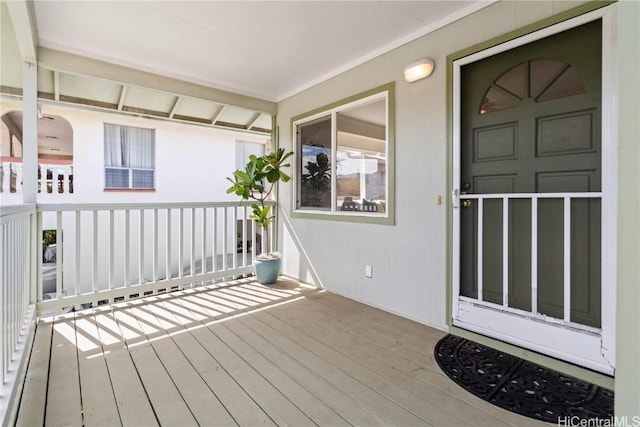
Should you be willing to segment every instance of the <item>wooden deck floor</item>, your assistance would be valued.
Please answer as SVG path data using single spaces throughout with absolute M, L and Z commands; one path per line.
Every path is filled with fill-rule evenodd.
M 298 282 L 283 280 L 268 288 L 248 280 L 224 287 L 199 288 L 106 306 L 43 321 L 38 325 L 18 417 L 18 426 L 210 425 L 375 426 L 530 426 L 542 424 L 490 405 L 463 390 L 441 373 L 433 357 L 433 347 L 445 333 L 315 288 L 299 286 Z

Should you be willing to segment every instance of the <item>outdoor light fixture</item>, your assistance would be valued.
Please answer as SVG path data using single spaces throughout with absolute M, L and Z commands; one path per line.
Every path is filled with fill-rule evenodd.
M 428 77 L 433 72 L 435 64 L 433 60 L 429 59 L 422 59 L 414 63 L 407 65 L 404 70 L 404 77 L 406 81 L 411 83 L 424 78 Z

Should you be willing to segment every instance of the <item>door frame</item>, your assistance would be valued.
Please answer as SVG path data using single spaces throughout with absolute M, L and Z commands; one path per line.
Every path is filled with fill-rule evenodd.
M 618 114 L 616 104 L 618 90 L 616 77 L 617 61 L 617 5 L 613 4 L 555 24 L 456 59 L 452 59 L 452 156 L 451 189 L 452 215 L 451 276 L 452 280 L 451 325 L 486 335 L 601 372 L 612 375 L 615 369 L 616 291 L 617 227 L 617 132 Z M 461 68 L 465 65 L 575 27 L 602 18 L 602 92 L 601 96 L 602 186 L 602 267 L 601 293 L 602 327 L 598 334 L 584 334 L 578 338 L 592 346 L 599 344 L 599 351 L 587 358 L 570 356 L 562 352 L 562 348 L 556 349 L 540 346 L 521 337 L 515 338 L 509 334 L 481 328 L 459 321 L 460 265 L 460 213 L 459 204 L 460 186 L 461 96 Z M 569 345 L 577 345 L 572 340 L 571 330 L 559 324 L 557 342 L 565 342 Z M 511 328 L 514 332 L 520 330 L 521 323 L 527 321 L 524 316 L 519 318 L 513 314 Z M 535 331 L 538 325 L 533 322 Z

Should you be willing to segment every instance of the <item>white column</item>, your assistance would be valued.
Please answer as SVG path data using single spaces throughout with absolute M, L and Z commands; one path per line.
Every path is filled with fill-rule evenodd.
M 37 91 L 37 65 L 26 62 L 23 65 L 23 137 L 22 141 L 23 147 L 23 203 L 35 204 L 37 197 L 37 174 L 38 152 L 38 137 L 37 124 L 38 120 Z

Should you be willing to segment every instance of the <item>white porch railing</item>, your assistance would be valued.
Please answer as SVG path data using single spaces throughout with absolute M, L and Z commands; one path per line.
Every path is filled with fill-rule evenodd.
M 35 223 L 35 206 L 4 206 L 0 213 L 0 425 L 9 424 L 15 415 L 15 405 L 32 339 L 32 335 L 35 329 L 35 307 L 34 303 L 35 287 L 31 287 L 35 273 L 35 266 L 32 262 L 34 252 L 32 233 Z
M 73 164 L 69 161 L 62 161 L 58 162 L 43 160 L 38 161 L 38 193 L 43 194 L 73 194 Z M 0 162 L 0 193 L 9 194 L 22 194 L 23 186 L 23 166 L 21 158 L 3 157 Z
M 252 271 L 252 255 L 259 252 L 261 243 L 266 241 L 249 218 L 250 208 L 248 203 L 228 202 L 205 203 L 119 204 L 49 204 L 37 206 L 37 236 L 42 236 L 43 230 L 55 230 L 55 242 L 43 249 L 38 277 L 38 314 L 45 314 L 115 302 L 175 290 L 248 274 Z

